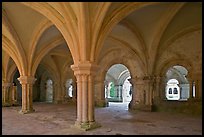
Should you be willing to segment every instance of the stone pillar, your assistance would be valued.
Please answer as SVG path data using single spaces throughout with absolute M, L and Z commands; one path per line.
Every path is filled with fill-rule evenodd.
M 20 113 L 24 114 L 29 113 L 34 111 L 33 106 L 33 95 L 32 91 L 33 85 L 35 82 L 36 80 L 37 79 L 32 76 L 21 76 L 17 79 L 19 80 L 22 87 L 22 108 L 20 112 Z
M 145 105 L 145 95 L 146 93 L 144 91 L 144 82 L 143 77 L 135 77 L 137 78 L 133 78 L 129 79 L 129 80 L 132 85 L 132 100 L 130 101 L 129 108 L 133 110 L 136 109 L 140 109 L 144 107 Z
M 153 87 L 154 85 L 153 90 L 154 88 L 153 93 L 153 104 L 157 104 L 161 101 L 160 92 L 160 85 L 161 77 L 160 76 L 156 76 L 155 78 L 154 76 L 154 83 Z
M 11 83 L 6 82 L 2 82 L 2 106 L 11 106 L 11 102 L 9 102 L 10 100 L 10 96 L 9 89 L 11 85 Z
M 156 98 L 160 98 L 160 92 L 159 94 L 160 89 L 159 91 L 160 87 L 160 82 L 161 78 L 162 77 L 159 76 L 155 77 L 155 87 L 156 85 L 154 95 Z
M 188 79 L 189 83 L 189 99 L 193 98 L 193 80 L 192 79 Z
M 63 102 L 64 95 L 63 94 L 61 86 L 59 82 L 54 82 L 53 87 L 53 97 L 54 95 L 53 99 L 54 97 L 54 102 L 55 104 L 59 104 Z
M 76 75 L 77 81 L 77 119 L 75 123 L 75 126 L 81 129 L 85 130 L 89 130 L 101 126 L 95 122 L 94 113 L 94 90 L 93 92 L 94 84 L 94 77 L 98 67 L 88 62 L 84 62 L 86 63 L 76 64 L 78 65 L 72 65 L 71 67 L 74 72 L 75 77 Z
M 165 77 L 161 77 L 160 80 L 160 87 L 159 85 L 160 88 L 159 93 L 161 94 L 159 95 L 161 100 L 165 100 L 166 98 L 166 93 L 165 95 L 166 91 L 166 83 L 167 83 L 165 79 L 167 79 Z
M 72 101 L 75 103 L 77 103 L 77 96 L 76 91 L 77 93 L 77 87 L 76 89 L 77 85 L 75 80 L 74 79 L 72 83 L 73 87 L 73 94 Z
M 195 98 L 199 99 L 202 98 L 202 84 L 200 79 L 196 79 L 195 82 L 196 93 L 195 94 Z
M 197 99 L 201 99 L 202 97 L 202 82 L 201 84 L 202 80 L 202 73 L 200 72 L 195 72 L 197 73 L 193 73 L 192 78 L 192 79 L 195 83 L 195 98 Z
M 14 85 L 14 82 L 11 89 L 11 101 L 12 105 L 17 105 L 18 104 L 17 101 L 17 86 Z
M 150 106 L 150 108 L 151 108 L 153 96 L 153 80 L 151 76 L 148 76 L 144 77 L 145 86 L 146 96 L 146 100 L 145 105 Z
M 115 85 L 116 97 L 119 102 L 122 102 L 122 90 L 121 85 Z
M 198 86 L 199 84 L 199 98 L 202 99 L 202 78 L 197 82 L 199 82 Z
M 95 93 L 95 105 L 99 107 L 104 107 L 108 105 L 108 103 L 105 97 L 105 93 L 106 95 L 105 91 L 105 87 L 104 83 L 105 85 L 104 81 L 100 80 L 99 81 L 95 81 L 94 91 Z

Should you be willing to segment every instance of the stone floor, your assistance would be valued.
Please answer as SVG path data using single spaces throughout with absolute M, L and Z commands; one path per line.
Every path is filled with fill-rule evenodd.
M 20 106 L 16 107 L 2 107 L 2 134 L 5 135 L 202 135 L 202 117 L 194 117 L 181 114 L 177 114 L 161 112 L 131 112 L 127 110 L 127 104 L 121 104 L 111 103 L 109 107 L 101 108 L 95 108 L 95 118 L 96 122 L 101 124 L 101 127 L 87 131 L 84 131 L 73 127 L 76 119 L 76 109 L 75 105 L 67 104 L 56 104 L 38 103 L 34 103 L 33 105 L 36 112 L 28 114 L 19 114 Z

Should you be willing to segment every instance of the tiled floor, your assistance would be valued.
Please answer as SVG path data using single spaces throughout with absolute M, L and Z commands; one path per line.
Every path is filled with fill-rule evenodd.
M 34 103 L 34 108 L 36 112 L 28 114 L 19 114 L 20 106 L 16 107 L 2 107 L 2 134 L 5 135 L 202 135 L 202 117 L 191 117 L 186 115 L 178 114 L 173 114 L 161 112 L 129 112 L 127 109 L 127 104 L 121 104 L 119 105 L 111 102 L 110 107 L 102 108 L 95 108 L 95 118 L 96 122 L 101 124 L 102 127 L 87 131 L 84 131 L 73 127 L 76 119 L 76 109 L 75 105 L 67 104 L 54 104 L 38 103 Z

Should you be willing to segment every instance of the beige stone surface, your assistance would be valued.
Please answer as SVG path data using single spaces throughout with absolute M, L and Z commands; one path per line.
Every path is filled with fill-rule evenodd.
M 101 124 L 101 127 L 93 130 L 85 131 L 73 127 L 76 119 L 76 106 L 72 104 L 54 104 L 38 103 L 34 103 L 33 105 L 36 112 L 27 114 L 19 114 L 18 112 L 21 108 L 20 106 L 16 107 L 2 107 L 2 134 L 5 135 L 202 135 L 202 118 L 189 116 L 182 114 L 169 113 L 163 112 L 131 112 L 127 110 L 127 104 L 120 104 L 113 103 L 109 104 L 109 107 L 95 108 L 95 116 L 96 122 Z

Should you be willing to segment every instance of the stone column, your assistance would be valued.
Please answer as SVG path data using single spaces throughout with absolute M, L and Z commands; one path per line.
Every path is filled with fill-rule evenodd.
M 72 65 L 71 67 L 74 72 L 75 77 L 76 75 L 77 81 L 77 119 L 75 123 L 75 126 L 81 129 L 85 130 L 89 130 L 100 126 L 99 124 L 95 122 L 94 113 L 94 90 L 93 92 L 94 84 L 94 80 L 96 72 L 98 67 L 95 65 L 88 62 L 84 62 L 86 63 L 76 64 L 78 65 Z
M 122 85 L 115 85 L 116 97 L 119 102 L 122 102 L 122 90 L 120 89 L 122 89 L 121 86 Z
M 105 87 L 104 83 L 105 85 L 104 81 L 100 80 L 94 82 L 95 84 L 94 88 L 95 96 L 95 105 L 99 107 L 103 107 L 107 106 L 107 101 L 105 97 Z
M 58 92 L 57 92 L 58 90 L 58 86 L 56 82 L 54 82 L 53 85 L 53 100 L 54 104 L 58 104 Z M 46 93 L 46 90 L 45 91 Z
M 153 96 L 152 94 L 153 98 L 153 104 L 158 104 L 159 103 L 161 99 L 160 94 L 160 85 L 161 77 L 159 76 L 155 76 L 154 78 L 154 82 L 153 87 L 154 85 L 153 90 Z
M 153 90 L 153 80 L 151 76 L 148 76 L 144 77 L 145 86 L 146 94 L 146 100 L 145 105 L 149 105 L 148 106 L 150 105 L 151 107 L 152 103 L 153 93 L 152 94 Z
M 156 87 L 155 88 L 154 97 L 159 98 L 160 98 L 160 92 L 159 94 L 160 89 L 159 91 L 160 87 L 160 82 L 161 78 L 162 77 L 159 76 L 155 77 L 155 85 Z
M 53 99 L 54 97 L 54 102 L 55 104 L 59 104 L 63 102 L 63 98 L 64 98 L 62 90 L 60 83 L 61 82 L 54 82 L 53 87 L 53 97 L 54 95 Z
M 77 90 L 77 87 L 76 89 L 77 85 L 75 80 L 74 79 L 72 83 L 73 88 L 72 92 L 73 90 L 73 94 L 72 101 L 75 103 L 77 103 L 77 92 L 76 94 Z
M 193 80 L 189 78 L 188 80 L 189 82 L 189 99 L 193 98 Z
M 144 106 L 145 102 L 144 104 L 145 100 L 144 95 L 144 84 L 143 77 L 135 77 L 137 78 L 133 78 L 129 79 L 129 80 L 132 85 L 132 100 L 130 101 L 129 108 L 134 110 L 135 109 L 139 109 Z
M 202 98 L 202 84 L 200 79 L 196 79 L 195 82 L 196 93 L 195 94 L 195 98 L 199 99 Z
M 168 83 L 164 80 L 167 79 L 165 77 L 161 77 L 160 80 L 160 87 L 159 85 L 160 89 L 159 91 L 160 95 L 160 99 L 163 100 L 167 99 L 166 98 L 166 93 L 165 95 L 166 91 L 165 92 L 166 88 L 166 83 Z
M 17 105 L 17 86 L 14 85 L 14 82 L 11 89 L 11 97 L 12 105 Z
M 11 106 L 11 102 L 8 101 L 10 101 L 10 97 L 9 94 L 10 96 L 9 89 L 11 85 L 11 83 L 6 82 L 2 82 L 2 106 Z
M 198 72 L 197 73 L 193 73 L 193 74 L 192 78 L 195 83 L 195 98 L 197 99 L 201 99 L 202 97 L 202 82 L 201 84 L 202 80 L 202 73 Z
M 20 113 L 24 114 L 29 113 L 34 111 L 33 106 L 33 95 L 32 91 L 33 85 L 35 82 L 36 80 L 37 79 L 32 76 L 21 76 L 17 79 L 19 80 L 22 87 L 22 108 L 20 112 Z

